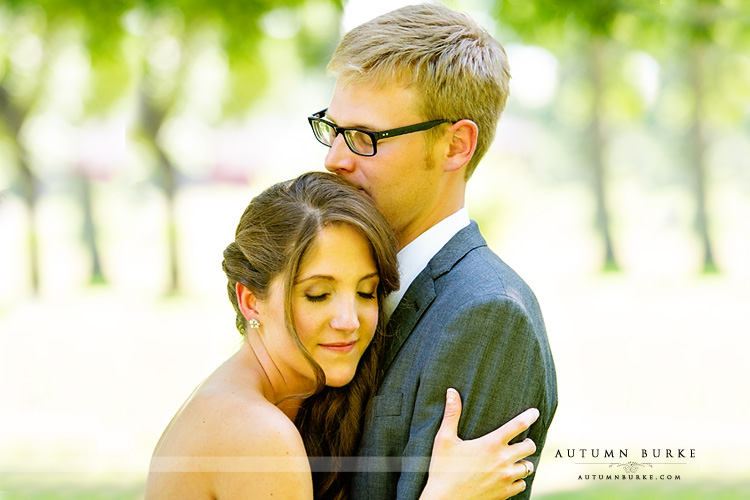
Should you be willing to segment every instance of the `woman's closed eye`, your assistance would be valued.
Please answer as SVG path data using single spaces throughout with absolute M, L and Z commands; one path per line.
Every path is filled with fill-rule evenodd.
M 310 302 L 316 303 L 325 301 L 331 294 L 326 292 L 318 294 L 309 293 L 305 294 L 306 299 Z M 357 295 L 361 298 L 367 300 L 373 300 L 377 298 L 376 292 L 357 292 Z
M 328 293 L 324 293 L 320 294 L 305 294 L 306 299 L 311 302 L 321 302 L 326 300 L 330 294 Z

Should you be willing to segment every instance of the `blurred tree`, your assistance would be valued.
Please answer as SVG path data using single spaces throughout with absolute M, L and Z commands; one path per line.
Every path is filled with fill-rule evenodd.
M 103 54 L 108 54 L 111 45 L 121 32 L 116 26 L 125 6 L 122 2 L 97 2 L 93 1 L 67 2 L 53 0 L 41 1 L 7 0 L 2 13 L 6 16 L 5 45 L 8 49 L 2 61 L 5 70 L 0 73 L 0 115 L 5 125 L 5 129 L 15 147 L 22 194 L 29 210 L 29 254 L 32 291 L 37 294 L 40 286 L 36 220 L 36 207 L 43 175 L 39 171 L 24 143 L 22 133 L 24 126 L 33 115 L 43 113 L 57 82 L 51 81 L 52 70 L 59 47 L 68 38 L 66 34 L 72 31 L 80 33 L 95 65 Z M 75 192 L 83 213 L 83 238 L 91 256 L 91 283 L 100 283 L 104 281 L 94 222 L 91 181 L 84 170 L 76 168 L 73 174 L 80 188 Z M 124 89 L 125 80 L 117 78 L 119 85 L 112 86 L 109 94 L 117 94 Z
M 29 164 L 26 152 L 19 139 L 20 130 L 28 112 L 28 107 L 16 104 L 8 88 L 8 71 L 0 81 L 0 116 L 3 122 L 5 131 L 8 135 L 15 150 L 21 185 L 20 190 L 28 209 L 28 221 L 29 227 L 27 235 L 27 243 L 29 251 L 30 280 L 33 293 L 38 293 L 40 283 L 36 222 L 36 206 L 38 186 L 38 180 Z
M 141 39 L 141 78 L 138 92 L 143 139 L 155 153 L 160 180 L 166 196 L 169 217 L 168 236 L 170 263 L 169 282 L 170 290 L 175 291 L 179 289 L 178 245 L 175 218 L 175 199 L 181 176 L 178 165 L 159 137 L 160 132 L 169 119 L 186 112 L 191 96 L 187 83 L 196 71 L 207 71 L 197 65 L 207 55 L 219 59 L 215 72 L 226 70 L 226 83 L 216 90 L 216 103 L 200 118 L 212 126 L 225 117 L 243 114 L 261 95 L 271 80 L 261 56 L 262 42 L 267 37 L 262 24 L 270 16 L 294 21 L 295 12 L 304 6 L 315 5 L 333 6 L 338 16 L 342 8 L 340 0 L 311 0 L 253 1 L 229 0 L 218 2 L 207 0 L 146 0 L 128 13 L 132 32 Z M 314 33 L 314 27 L 303 23 L 295 35 L 299 43 L 297 49 L 307 64 L 323 64 L 314 55 L 320 56 L 328 34 Z
M 603 269 L 608 270 L 619 270 L 615 252 L 610 221 L 611 217 L 607 193 L 607 180 L 604 154 L 607 138 L 605 119 L 605 94 L 607 90 L 606 70 L 613 63 L 609 58 L 613 52 L 608 51 L 612 38 L 612 29 L 619 12 L 629 6 L 629 2 L 618 0 L 602 2 L 571 0 L 504 0 L 495 2 L 494 12 L 502 22 L 509 25 L 528 43 L 545 47 L 560 57 L 572 59 L 584 68 L 583 73 L 590 87 L 590 98 L 591 116 L 585 132 L 587 140 L 583 142 L 589 146 L 584 153 L 591 170 L 592 187 L 596 203 L 596 219 L 604 250 Z
M 0 17 L 7 15 L 12 26 L 21 22 L 32 12 L 38 25 L 33 34 L 39 38 L 43 58 L 47 56 L 58 32 L 72 29 L 78 31 L 90 61 L 89 91 L 85 99 L 85 116 L 103 115 L 115 105 L 134 98 L 139 104 L 140 139 L 152 151 L 158 182 L 162 186 L 167 203 L 169 290 L 176 291 L 180 286 L 178 250 L 174 203 L 181 179 L 185 176 L 160 139 L 163 126 L 172 118 L 184 113 L 195 90 L 187 87 L 196 72 L 206 71 L 197 63 L 209 53 L 226 63 L 226 84 L 212 96 L 219 104 L 219 113 L 203 118 L 213 126 L 228 116 L 241 115 L 261 96 L 271 80 L 260 53 L 269 22 L 291 20 L 294 28 L 293 36 L 299 56 L 309 66 L 322 66 L 336 32 L 321 32 L 315 22 L 321 15 L 338 19 L 342 10 L 341 0 L 228 0 L 220 2 L 197 0 L 7 0 L 0 10 Z M 47 61 L 38 62 L 32 74 L 3 56 L 0 74 L 0 115 L 16 148 L 23 191 L 31 216 L 30 240 L 33 288 L 38 289 L 39 275 L 36 254 L 36 230 L 33 224 L 39 177 L 24 150 L 19 135 L 26 120 L 44 105 L 41 92 L 45 85 Z M 103 281 L 96 241 L 91 188 L 85 169 L 77 169 L 83 175 L 79 198 L 84 214 L 84 232 L 93 265 L 92 281 Z M 5 32 L 7 45 L 22 43 L 12 29 Z M 312 20 L 296 18 L 313 12 Z M 25 78 L 25 85 L 18 85 L 19 74 Z
M 2 129 L 8 136 L 16 154 L 16 163 L 19 173 L 20 192 L 28 208 L 28 224 L 27 243 L 29 251 L 30 279 L 33 294 L 37 293 L 40 285 L 40 277 L 37 232 L 37 203 L 40 187 L 38 176 L 35 172 L 21 137 L 21 130 L 27 118 L 38 102 L 40 98 L 45 69 L 45 55 L 42 36 L 46 27 L 44 12 L 26 5 L 15 5 L 11 1 L 0 13 L 10 18 L 5 21 L 2 39 L 2 46 L 5 50 L 1 52 L 0 68 L 0 117 L 3 125 Z
M 641 23 L 651 27 L 655 24 L 664 27 L 664 42 L 657 45 L 668 51 L 659 55 L 661 59 L 676 62 L 679 83 L 687 82 L 691 98 L 687 104 L 689 111 L 689 124 L 680 144 L 683 160 L 689 169 L 691 180 L 690 184 L 695 202 L 695 225 L 701 244 L 703 255 L 703 272 L 710 273 L 719 271 L 714 254 L 708 203 L 710 184 L 708 153 L 712 143 L 722 124 L 732 123 L 739 124 L 744 117 L 741 103 L 749 97 L 746 85 L 738 76 L 735 58 L 737 54 L 747 53 L 750 48 L 750 5 L 746 2 L 731 0 L 674 0 L 668 10 L 652 5 L 644 5 Z M 647 49 L 658 52 L 652 42 Z M 635 43 L 643 43 L 643 39 L 637 39 Z
M 706 55 L 712 40 L 711 29 L 716 20 L 716 8 L 722 6 L 719 0 L 693 0 L 685 3 L 679 15 L 684 16 L 682 22 L 676 23 L 677 29 L 685 32 L 680 34 L 686 38 L 687 52 L 688 79 L 693 91 L 692 122 L 686 143 L 689 152 L 687 160 L 693 177 L 693 187 L 696 204 L 695 224 L 703 247 L 704 261 L 703 268 L 704 272 L 716 272 L 717 268 L 709 228 L 709 219 L 707 211 L 707 166 L 706 157 L 708 137 L 704 115 L 707 90 L 706 85 L 707 73 L 710 63 Z
M 612 57 L 616 42 L 653 54 L 662 63 L 673 62 L 682 69 L 676 86 L 688 88 L 691 113 L 687 120 L 688 126 L 678 150 L 690 172 L 692 196 L 696 205 L 696 227 L 701 241 L 704 273 L 717 271 L 710 229 L 707 198 L 708 191 L 707 152 L 711 138 L 708 122 L 726 121 L 730 114 L 736 119 L 741 85 L 733 84 L 737 76 L 728 60 L 737 53 L 748 52 L 750 33 L 749 3 L 742 0 L 673 0 L 666 2 L 647 0 L 616 0 L 605 2 L 581 2 L 574 0 L 505 0 L 496 3 L 495 11 L 503 22 L 509 24 L 528 42 L 546 47 L 562 57 L 571 49 L 587 67 L 587 79 L 591 86 L 592 118 L 587 132 L 597 206 L 598 224 L 605 247 L 605 269 L 617 269 L 609 225 L 609 214 L 606 192 L 606 168 L 602 155 L 607 140 L 603 97 L 612 90 L 607 88 L 607 74 L 617 62 Z

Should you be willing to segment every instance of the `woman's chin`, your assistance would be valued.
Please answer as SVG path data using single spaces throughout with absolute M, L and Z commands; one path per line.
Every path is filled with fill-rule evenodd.
M 350 373 L 340 373 L 326 374 L 326 387 L 342 387 L 348 384 L 353 380 L 354 372 Z

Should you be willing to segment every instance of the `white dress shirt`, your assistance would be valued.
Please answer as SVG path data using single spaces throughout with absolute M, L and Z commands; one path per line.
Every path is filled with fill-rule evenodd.
M 400 279 L 400 289 L 393 292 L 385 298 L 384 309 L 386 314 L 389 318 L 412 282 L 449 240 L 462 229 L 470 224 L 470 219 L 467 208 L 463 207 L 453 214 L 447 217 L 420 235 L 397 254 Z

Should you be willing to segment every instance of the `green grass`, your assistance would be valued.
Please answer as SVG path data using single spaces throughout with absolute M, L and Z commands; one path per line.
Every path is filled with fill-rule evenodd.
M 588 487 L 581 490 L 533 496 L 533 500 L 742 500 L 750 498 L 750 483 L 738 484 L 719 484 L 707 482 L 703 484 L 665 485 L 658 486 L 631 484 Z M 71 485 L 21 486 L 13 491 L 0 491 L 0 500 L 142 500 L 143 484 L 125 485 L 102 485 L 94 487 L 87 487 Z
M 581 490 L 533 496 L 534 500 L 744 500 L 750 498 L 750 483 L 738 484 L 724 484 L 706 481 L 706 483 L 677 485 L 672 484 L 655 486 L 638 484 L 612 485 L 588 487 Z
M 102 484 L 87 486 L 72 484 L 59 484 L 48 483 L 44 484 L 28 484 L 0 485 L 0 500 L 142 500 L 145 486 L 141 483 L 123 484 Z

